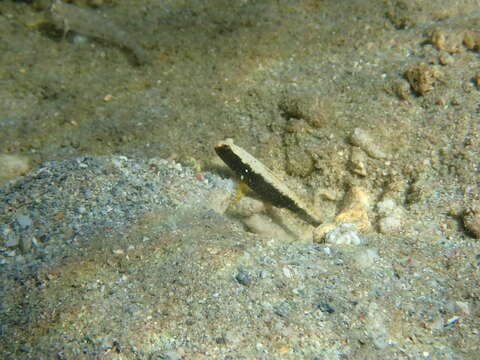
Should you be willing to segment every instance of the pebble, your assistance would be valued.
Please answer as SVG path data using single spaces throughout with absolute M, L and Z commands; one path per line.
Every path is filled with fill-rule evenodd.
M 327 302 L 320 302 L 317 306 L 320 311 L 326 313 L 331 314 L 335 312 L 335 309 Z
M 383 234 L 393 234 L 397 232 L 401 227 L 402 226 L 402 222 L 400 218 L 395 216 L 386 216 L 388 217 L 381 218 L 378 222 L 378 224 L 379 232 Z
M 378 225 L 379 231 L 383 234 L 392 234 L 397 232 L 401 227 L 403 223 L 403 211 L 397 204 L 395 200 L 387 197 L 377 204 L 377 212 L 379 216 Z
M 326 243 L 338 245 L 360 245 L 362 242 L 362 238 L 358 235 L 356 227 L 354 224 L 341 224 L 341 225 L 332 230 L 327 233 L 325 237 Z
M 22 230 L 26 229 L 32 226 L 33 223 L 31 218 L 29 216 L 25 215 L 19 215 L 16 220 L 16 221 Z
M 355 128 L 350 138 L 350 140 L 353 145 L 357 146 L 366 152 L 370 157 L 378 159 L 387 159 L 392 157 L 380 148 L 380 144 L 372 139 L 368 132 L 360 128 Z
M 356 174 L 360 176 L 364 177 L 368 174 L 367 173 L 366 167 L 367 157 L 364 151 L 357 147 L 353 147 L 351 155 L 350 160 L 352 167 L 352 171 Z
M 440 64 L 445 66 L 449 65 L 453 65 L 454 61 L 454 57 L 447 52 L 443 51 L 439 53 L 439 62 Z
M 252 282 L 252 278 L 250 274 L 247 270 L 243 269 L 239 269 L 235 277 L 235 278 L 239 284 L 246 286 L 249 286 Z
M 3 226 L 2 224 L 1 234 L 1 238 L 2 238 L 4 242 L 4 246 L 8 248 L 17 246 L 19 242 L 18 238 L 9 226 L 4 224 Z
M 417 65 L 413 65 L 408 68 L 405 73 L 405 76 L 414 92 L 420 96 L 423 96 L 434 89 L 438 79 L 442 77 L 442 74 L 438 70 L 431 66 L 424 64 L 419 64 Z
M 476 239 L 480 239 L 480 207 L 474 207 L 467 209 L 464 213 L 463 218 L 463 222 L 465 227 L 471 235 L 472 234 Z

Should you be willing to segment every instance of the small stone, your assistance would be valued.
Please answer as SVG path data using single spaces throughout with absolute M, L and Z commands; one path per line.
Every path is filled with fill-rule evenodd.
M 402 223 L 401 219 L 395 216 L 388 216 L 379 220 L 378 224 L 380 233 L 385 234 L 392 234 L 396 232 L 401 228 L 402 224 Z
M 403 212 L 401 208 L 397 206 L 396 201 L 390 198 L 386 197 L 381 201 L 377 205 L 377 210 L 380 217 L 378 224 L 379 231 L 383 234 L 391 234 L 397 232 L 401 228 L 402 224 Z
M 35 236 L 34 235 L 31 239 L 32 244 L 35 248 L 39 248 L 40 247 L 40 243 L 39 242 Z
M 468 231 L 470 233 L 477 239 L 480 239 L 480 207 L 472 207 L 474 208 L 467 209 L 464 214 L 463 217 L 463 222 L 465 227 Z
M 32 226 L 33 223 L 30 217 L 26 215 L 18 215 L 16 221 L 18 225 L 19 225 L 21 229 L 26 229 Z
M 437 78 L 437 74 L 435 70 L 431 67 L 427 65 L 423 64 L 413 65 L 406 70 L 405 75 L 415 93 L 421 96 L 425 95 L 433 89 Z
M 182 357 L 178 352 L 174 351 L 165 351 L 160 357 L 161 359 L 174 360 L 181 360 L 182 358 Z
M 4 252 L 4 255 L 7 257 L 12 257 L 16 256 L 16 251 L 14 250 L 8 250 Z
M 440 30 L 437 30 L 432 33 L 431 39 L 431 43 L 435 46 L 435 48 L 440 51 L 446 50 L 446 35 L 444 31 Z
M 286 318 L 289 314 L 291 311 L 291 305 L 286 301 L 284 301 L 282 302 L 276 306 L 274 311 L 276 315 Z
M 243 269 L 239 269 L 237 274 L 235 277 L 235 278 L 239 284 L 246 286 L 248 286 L 252 283 L 252 279 L 249 272 L 247 270 Z
M 339 245 L 359 245 L 362 243 L 362 239 L 358 234 L 356 228 L 354 224 L 341 224 L 341 225 L 332 230 L 326 234 L 326 243 L 334 244 Z
M 390 158 L 390 155 L 385 152 L 380 148 L 379 143 L 375 142 L 370 136 L 367 131 L 360 128 L 356 128 L 350 137 L 350 141 L 353 145 L 357 146 L 366 152 L 369 156 L 373 158 L 380 159 Z
M 8 248 L 12 247 L 16 247 L 18 244 L 18 239 L 14 232 L 12 230 L 9 225 L 3 224 L 5 225 L 1 225 L 0 230 L 0 239 L 4 241 L 3 242 L 4 246 Z
M 439 56 L 439 60 L 440 64 L 445 66 L 450 65 L 451 65 L 454 63 L 454 59 L 452 55 L 451 56 L 448 52 L 442 51 Z
M 320 311 L 323 312 L 331 314 L 335 312 L 335 310 L 329 303 L 325 302 L 320 302 L 317 306 Z
M 472 51 L 476 51 L 480 49 L 480 33 L 471 31 L 466 31 L 464 34 L 463 43 L 467 48 L 467 49 Z
M 366 167 L 367 157 L 367 156 L 364 151 L 357 147 L 353 147 L 351 155 L 350 160 L 352 166 L 352 170 L 354 173 L 363 177 L 367 175 Z

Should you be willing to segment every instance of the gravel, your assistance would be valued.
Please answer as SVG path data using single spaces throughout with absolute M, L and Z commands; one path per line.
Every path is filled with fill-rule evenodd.
M 160 159 L 142 160 L 129 159 L 122 156 L 110 156 L 108 157 L 84 157 L 61 161 L 47 162 L 43 167 L 0 190 L 0 259 L 3 263 L 4 274 L 17 277 L 23 274 L 33 274 L 48 265 L 56 264 L 92 245 L 96 235 L 103 234 L 109 239 L 127 231 L 130 226 L 148 213 L 163 211 L 178 211 L 183 207 L 208 206 L 207 194 L 221 187 L 226 195 L 231 192 L 232 184 L 210 174 L 207 179 L 197 179 L 194 172 L 178 163 Z

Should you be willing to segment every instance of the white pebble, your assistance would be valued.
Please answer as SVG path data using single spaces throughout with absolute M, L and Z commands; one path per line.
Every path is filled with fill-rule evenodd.
M 362 238 L 358 235 L 355 224 L 342 224 L 334 229 L 330 231 L 326 234 L 326 243 L 340 245 L 340 244 L 353 245 L 358 245 L 362 243 Z

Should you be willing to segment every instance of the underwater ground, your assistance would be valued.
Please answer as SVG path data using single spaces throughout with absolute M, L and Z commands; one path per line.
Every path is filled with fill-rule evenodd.
M 22 1 L 2 0 L 0 4 L 0 288 L 0 358 L 15 359 L 478 359 L 480 336 L 480 10 L 475 0 L 356 0 L 280 0 L 200 1 L 160 0 Z M 272 208 L 250 189 L 241 194 L 236 177 L 217 158 L 213 146 L 228 137 L 273 170 L 290 189 L 313 204 L 325 223 L 318 228 L 305 223 L 291 211 Z

